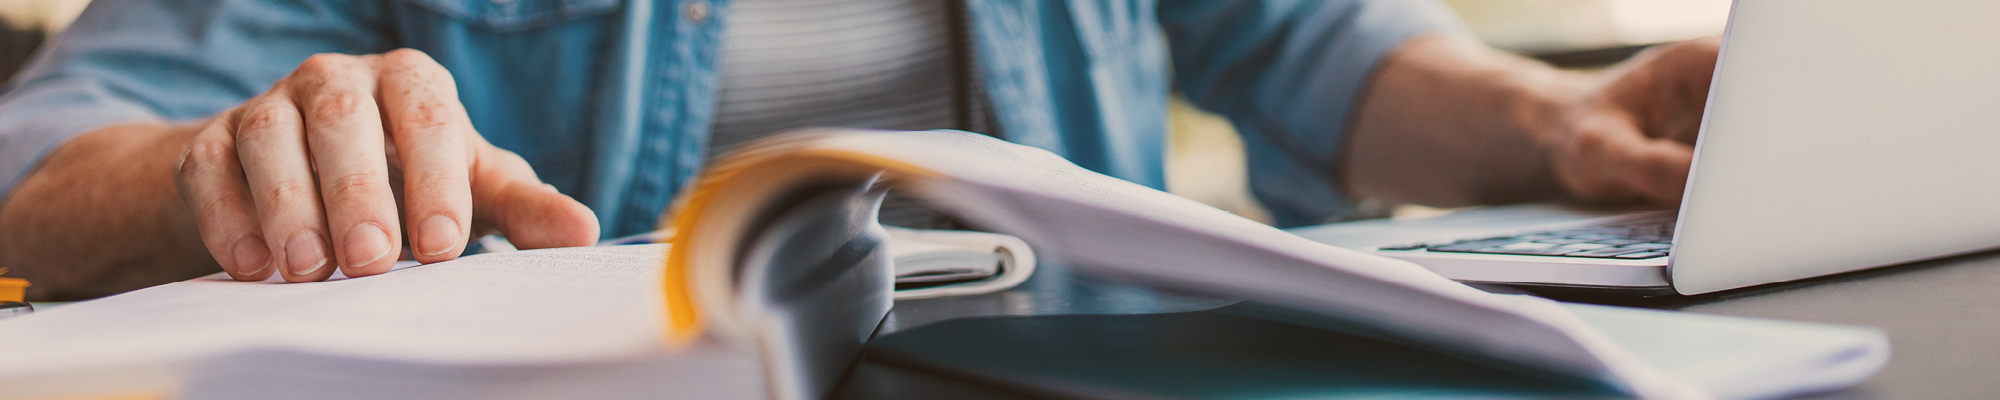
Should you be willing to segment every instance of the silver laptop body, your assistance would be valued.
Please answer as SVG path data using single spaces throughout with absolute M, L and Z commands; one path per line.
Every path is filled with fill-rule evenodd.
M 1712 85 L 1689 184 L 1680 210 L 1648 213 L 1587 213 L 1541 208 L 1504 207 L 1421 221 L 1374 221 L 1297 229 L 1302 236 L 1412 261 L 1457 280 L 1537 286 L 1627 290 L 1632 292 L 1698 294 L 2000 248 L 2000 0 L 1737 0 Z M 1587 235 L 1592 229 L 1611 234 L 1647 233 L 1646 219 L 1672 222 L 1659 230 L 1658 256 L 1633 252 L 1596 258 L 1532 253 L 1562 253 L 1561 246 L 1589 247 L 1597 253 L 1620 253 Z M 1466 251 L 1480 240 L 1541 233 L 1546 242 L 1501 244 L 1510 254 Z M 1433 251 L 1457 243 L 1467 243 L 1454 251 Z

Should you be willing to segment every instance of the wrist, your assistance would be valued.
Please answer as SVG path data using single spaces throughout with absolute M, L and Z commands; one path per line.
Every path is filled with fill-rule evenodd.
M 107 125 L 72 137 L 48 153 L 38 167 L 24 175 L 0 208 L 0 260 L 15 267 L 13 273 L 37 283 L 30 291 L 31 297 L 42 299 L 74 299 L 100 296 L 209 273 L 203 264 L 191 213 L 174 187 L 173 161 L 186 140 L 175 140 L 194 128 L 148 123 Z
M 1505 87 L 1511 131 L 1535 149 L 1531 162 L 1538 168 L 1523 178 L 1524 191 L 1533 193 L 1532 198 L 1552 200 L 1575 198 L 1561 178 L 1557 159 L 1576 143 L 1573 137 L 1596 79 L 1591 73 L 1561 70 L 1541 63 L 1523 59 L 1524 63 L 1531 64 L 1517 70 L 1514 78 L 1506 81 Z

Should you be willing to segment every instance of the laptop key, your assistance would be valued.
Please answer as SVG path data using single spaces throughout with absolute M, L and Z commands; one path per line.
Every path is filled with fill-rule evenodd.
M 1605 240 L 1599 240 L 1592 243 L 1596 243 L 1617 246 L 1643 243 L 1645 241 L 1628 239 L 1609 239 Z
M 1637 249 L 1645 249 L 1649 250 L 1654 249 L 1667 249 L 1673 247 L 1669 244 L 1659 243 L 1642 243 L 1638 244 L 1635 244 L 1623 246 L 1620 248 Z

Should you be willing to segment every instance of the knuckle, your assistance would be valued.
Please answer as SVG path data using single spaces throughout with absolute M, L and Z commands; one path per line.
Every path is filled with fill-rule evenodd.
M 308 202 L 314 199 L 316 190 L 310 182 L 299 180 L 281 180 L 270 184 L 261 190 L 262 204 L 276 205 L 299 202 Z
M 331 120 L 342 119 L 359 114 L 367 101 L 366 97 L 358 93 L 347 90 L 334 89 L 332 90 L 324 90 L 315 96 L 310 109 L 310 118 L 318 120 Z
M 401 77 L 408 81 L 422 84 L 411 86 L 429 88 L 430 86 L 455 87 L 450 72 L 433 58 L 423 51 L 406 48 L 402 48 L 385 53 L 381 55 L 381 65 L 384 75 Z
M 309 57 L 289 76 L 280 84 L 294 93 L 311 93 L 325 91 L 363 90 L 366 86 L 370 72 L 363 60 L 355 56 L 333 53 L 322 53 Z
M 274 101 L 263 100 L 265 101 L 255 101 L 244 109 L 239 115 L 238 127 L 244 131 L 249 132 L 268 130 L 296 123 L 294 113 L 289 107 L 280 106 Z
M 399 48 L 382 54 L 383 61 L 392 65 L 403 66 L 436 65 L 435 60 L 422 51 L 410 48 Z
M 401 74 L 407 74 L 417 78 L 430 78 L 444 73 L 445 69 L 427 54 L 422 51 L 406 48 L 391 51 L 382 55 L 382 61 L 385 68 L 390 71 Z
M 406 127 L 421 131 L 423 133 L 438 133 L 439 128 L 450 125 L 454 119 L 449 107 L 441 102 L 427 99 L 412 104 L 402 115 L 402 124 Z
M 187 144 L 182 151 L 179 167 L 177 171 L 182 180 L 189 180 L 196 172 L 216 163 L 231 161 L 234 156 L 234 144 L 224 140 L 216 140 L 205 137 L 199 137 Z
M 387 188 L 387 183 L 385 177 L 379 174 L 370 172 L 361 172 L 337 177 L 326 183 L 326 191 L 329 196 L 336 199 L 363 197 L 381 192 Z
M 295 69 L 295 74 L 306 75 L 315 75 L 338 72 L 351 68 L 356 60 L 353 56 L 335 53 L 319 53 L 308 57 Z

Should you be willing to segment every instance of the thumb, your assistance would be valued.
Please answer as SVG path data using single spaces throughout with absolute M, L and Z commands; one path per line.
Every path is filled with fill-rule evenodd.
M 496 230 L 518 248 L 525 249 L 585 246 L 595 244 L 599 234 L 599 221 L 588 207 L 539 180 L 525 161 L 515 154 L 496 148 L 489 147 L 477 155 L 478 160 L 471 177 L 473 201 L 474 230 L 478 232 L 491 232 Z

